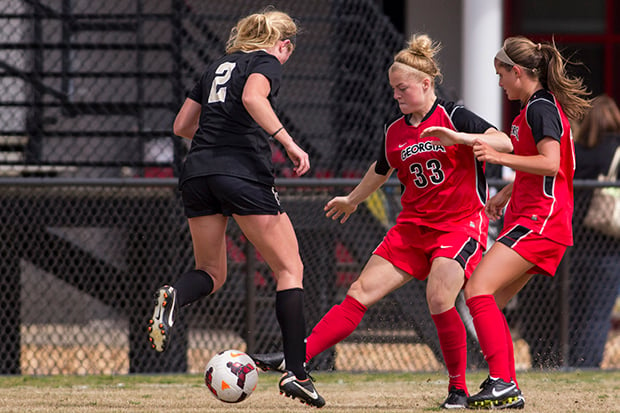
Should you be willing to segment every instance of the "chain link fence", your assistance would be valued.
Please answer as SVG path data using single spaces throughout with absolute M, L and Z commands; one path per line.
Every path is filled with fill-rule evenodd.
M 101 0 L 0 0 L 0 136 L 0 272 L 4 301 L 1 308 L 0 374 L 111 374 L 169 372 L 200 372 L 211 355 L 225 348 L 268 352 L 282 347 L 273 309 L 275 284 L 270 271 L 233 222 L 228 227 L 229 280 L 222 290 L 182 311 L 169 349 L 162 355 L 151 351 L 144 330 L 152 308 L 152 291 L 194 266 L 190 239 L 174 178 L 188 146 L 171 134 L 172 121 L 185 96 L 208 62 L 221 55 L 230 29 L 239 17 L 258 10 L 254 1 L 207 2 L 196 0 Z M 273 147 L 281 199 L 296 228 L 305 267 L 306 313 L 309 329 L 343 296 L 399 212 L 400 185 L 392 181 L 368 200 L 344 226 L 323 217 L 324 202 L 351 189 L 373 159 L 385 119 L 396 112 L 386 74 L 391 58 L 405 43 L 373 1 L 318 0 L 311 3 L 291 0 L 272 2 L 298 19 L 303 31 L 292 59 L 287 63 L 277 109 L 288 130 L 309 153 L 314 165 L 308 179 L 291 179 L 290 165 L 278 145 Z M 589 367 L 620 368 L 620 336 L 617 306 L 620 242 L 580 227 L 580 217 L 587 206 L 592 183 L 584 182 L 576 187 L 575 241 L 555 279 L 535 277 L 505 311 L 513 330 L 519 368 Z M 425 283 L 414 280 L 370 309 L 357 331 L 347 340 L 312 361 L 319 369 L 403 371 L 431 371 L 443 369 L 436 333 L 425 303 Z M 457 304 L 469 330 L 469 366 L 479 369 L 484 363 L 462 298 Z
M 1 81 L 5 91 L 0 98 L 0 147 L 3 174 L 17 176 L 100 177 L 175 177 L 187 145 L 171 135 L 171 124 L 188 91 L 209 62 L 222 55 L 230 29 L 242 15 L 257 11 L 257 2 L 236 0 L 218 3 L 195 0 L 103 0 L 94 3 L 86 0 L 0 0 L 1 37 L 0 48 Z M 403 40 L 371 1 L 316 1 L 311 4 L 291 0 L 275 2 L 278 7 L 289 12 L 300 21 L 299 47 L 287 64 L 277 108 L 286 127 L 313 158 L 313 176 L 358 176 L 376 149 L 371 138 L 381 131 L 385 116 L 396 110 L 387 81 L 387 68 L 394 53 L 404 45 Z M 275 147 L 275 160 L 282 176 L 292 176 L 283 151 Z

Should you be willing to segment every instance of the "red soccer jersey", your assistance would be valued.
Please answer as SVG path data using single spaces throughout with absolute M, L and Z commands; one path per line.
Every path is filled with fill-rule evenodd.
M 439 100 L 418 126 L 411 126 L 404 115 L 387 125 L 385 140 L 385 155 L 389 166 L 396 169 L 398 178 L 404 187 L 401 198 L 402 210 L 397 219 L 397 223 L 410 222 L 444 231 L 464 231 L 486 248 L 488 221 L 484 208 L 488 192 L 482 163 L 476 160 L 471 147 L 466 145 L 455 145 L 444 147 L 436 143 L 437 139 L 432 137 L 420 138 L 420 133 L 430 126 L 443 126 L 454 130 L 473 133 L 482 133 L 493 126 L 468 110 L 451 102 L 444 102 Z
M 574 146 L 569 122 L 554 96 L 548 90 L 539 90 L 531 98 L 512 123 L 511 136 L 515 155 L 530 156 L 538 155 L 537 143 L 547 136 L 560 141 L 560 167 L 556 176 L 545 176 L 516 171 L 512 195 L 504 217 L 504 228 L 517 224 L 522 225 L 547 238 L 564 245 L 573 245 L 572 226 L 573 202 L 573 178 L 575 167 Z

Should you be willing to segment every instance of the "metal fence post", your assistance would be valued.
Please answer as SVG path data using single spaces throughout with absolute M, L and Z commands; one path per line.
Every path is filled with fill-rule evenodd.
M 572 250 L 572 247 L 568 247 L 566 252 L 560 264 L 558 271 L 560 278 L 559 282 L 560 286 L 559 291 L 559 304 L 560 308 L 559 317 L 560 354 L 561 358 L 561 366 L 565 368 L 569 366 L 569 357 L 570 343 L 569 330 L 570 308 L 570 258 Z
M 256 295 L 256 286 L 254 280 L 254 275 L 256 271 L 256 265 L 255 248 L 249 241 L 246 244 L 245 252 L 246 258 L 246 343 L 248 352 L 255 352 L 256 348 L 256 308 L 257 304 Z

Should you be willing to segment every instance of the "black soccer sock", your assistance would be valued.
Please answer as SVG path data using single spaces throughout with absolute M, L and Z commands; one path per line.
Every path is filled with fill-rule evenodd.
M 195 269 L 185 273 L 175 282 L 173 286 L 176 290 L 176 298 L 179 308 L 180 308 L 211 294 L 214 287 L 214 282 L 212 276 L 203 270 Z
M 304 367 L 305 355 L 305 344 L 306 328 L 304 314 L 304 290 L 300 288 L 296 288 L 276 292 L 276 316 L 282 332 L 283 342 L 283 347 L 287 370 L 292 371 L 299 380 L 303 380 L 307 378 L 306 372 Z

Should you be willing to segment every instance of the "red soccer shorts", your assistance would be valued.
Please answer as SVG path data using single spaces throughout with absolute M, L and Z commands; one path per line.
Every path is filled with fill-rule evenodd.
M 425 280 L 430 271 L 432 261 L 438 257 L 444 257 L 456 260 L 464 270 L 467 280 L 482 257 L 483 248 L 476 240 L 470 237 L 464 232 L 446 232 L 410 223 L 404 224 L 400 223 L 391 228 L 373 253 L 384 258 L 396 266 L 419 280 Z
M 567 246 L 563 245 L 544 237 L 521 225 L 515 225 L 503 229 L 499 235 L 497 241 L 511 248 L 525 259 L 535 266 L 527 272 L 529 274 L 543 274 L 549 276 L 554 276 L 566 250 Z

